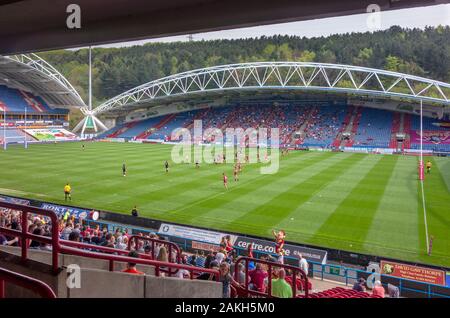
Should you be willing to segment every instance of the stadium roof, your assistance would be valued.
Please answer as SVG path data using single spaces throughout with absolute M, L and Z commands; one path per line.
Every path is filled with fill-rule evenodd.
M 5 85 L 9 87 L 26 91 L 31 92 L 36 95 L 42 97 L 50 106 L 59 107 L 83 107 L 85 104 L 79 94 L 63 75 L 60 74 L 55 68 L 35 54 L 21 54 L 8 57 L 0 56 L 0 85 Z
M 120 114 L 140 108 L 156 106 L 172 101 L 179 101 L 181 96 L 192 99 L 211 94 L 218 94 L 240 91 L 316 91 L 342 94 L 367 95 L 390 99 L 398 99 L 411 102 L 422 101 L 447 108 L 450 104 L 450 84 L 421 77 L 395 72 L 357 66 L 323 63 L 301 62 L 253 62 L 209 67 L 176 74 L 149 82 L 127 91 L 110 99 L 93 110 L 93 114 Z
M 275 23 L 297 21 L 364 13 L 374 0 L 317 0 L 313 1 L 301 0 L 173 0 L 134 0 L 130 1 L 116 0 L 60 0 L 56 1 L 42 0 L 7 0 L 0 3 L 0 54 L 13 54 L 109 43 L 219 30 Z M 376 4 L 384 11 L 447 3 L 447 0 L 377 0 Z M 68 17 L 67 6 L 73 3 L 79 5 L 81 10 L 81 29 L 68 29 L 66 23 Z

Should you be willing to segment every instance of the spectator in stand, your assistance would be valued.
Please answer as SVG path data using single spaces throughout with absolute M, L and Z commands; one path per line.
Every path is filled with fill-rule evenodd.
M 277 273 L 278 278 L 276 279 L 272 279 L 272 284 L 271 282 L 272 288 L 272 295 L 276 297 L 283 298 L 292 298 L 293 294 L 292 290 L 292 286 L 288 283 L 285 281 L 286 274 L 284 269 L 280 269 Z
M 144 273 L 136 269 L 136 263 L 130 262 L 128 264 L 127 262 L 127 267 L 123 272 L 132 274 L 136 274 L 143 275 Z M 128 257 L 140 258 L 139 257 L 138 253 L 134 251 L 130 251 L 128 254 Z
M 245 267 L 243 263 L 238 263 L 238 274 L 237 279 L 239 284 L 245 284 Z
M 119 249 L 124 250 L 127 248 L 127 244 L 123 241 L 127 238 L 123 236 L 118 236 L 117 239 L 115 248 Z
M 32 232 L 32 234 L 42 236 L 44 234 L 44 230 L 40 227 L 35 227 L 35 228 Z M 40 247 L 41 243 L 38 241 L 32 240 L 29 247 L 35 249 Z
M 69 241 L 79 242 L 80 240 L 80 236 L 79 232 L 75 231 L 72 231 L 69 235 Z
M 114 242 L 115 244 L 115 239 L 112 233 L 107 233 L 105 237 L 105 240 L 99 245 L 111 248 L 113 248 L 115 247 Z
M 365 290 L 365 286 L 364 288 L 365 283 L 365 279 L 364 278 L 360 278 L 357 282 L 355 282 L 352 288 L 354 290 L 360 292 L 364 292 Z
M 157 255 L 157 260 L 163 262 L 168 262 L 168 255 L 167 250 L 165 246 L 161 246 L 159 250 L 158 257 Z
M 214 280 L 214 275 L 209 273 L 203 273 L 197 277 L 197 279 L 202 280 Z M 215 260 L 210 263 L 209 269 L 219 270 L 219 263 Z
M 400 291 L 398 287 L 394 285 L 390 284 L 388 284 L 388 294 L 390 298 L 399 298 L 400 296 Z
M 382 285 L 380 280 L 376 280 L 374 286 L 372 290 L 372 295 L 380 296 L 380 297 L 384 298 L 385 296 L 385 291 L 383 286 Z
M 91 237 L 91 242 L 96 245 L 100 245 L 102 243 L 103 235 L 101 231 L 97 230 L 95 230 L 92 239 Z
M 71 222 L 69 221 L 68 221 L 65 226 L 61 233 L 61 238 L 65 240 L 68 240 L 69 238 L 69 236 L 73 229 L 73 226 Z
M 89 244 L 93 244 L 91 239 L 92 239 L 91 233 L 88 231 L 86 231 L 82 237 L 83 243 Z
M 306 273 L 304 274 L 308 275 L 308 271 L 309 267 L 307 260 L 304 258 L 303 258 L 302 254 L 300 254 L 298 255 L 299 259 L 299 265 L 300 269 L 301 269 Z
M 206 257 L 204 265 L 205 268 L 209 268 L 210 263 L 214 260 L 215 260 L 215 258 L 214 251 L 210 251 L 210 252 Z
M 215 260 L 220 264 L 222 263 L 225 258 L 225 255 L 226 251 L 224 254 L 224 250 L 221 249 L 216 255 Z
M 250 283 L 249 287 L 250 289 L 262 292 L 266 291 L 265 290 L 265 281 L 268 276 L 267 272 L 264 268 L 261 263 L 257 263 L 255 269 L 250 271 L 249 270 Z
M 179 269 L 176 274 L 176 277 L 182 279 L 190 278 L 190 272 L 188 270 L 184 269 Z M 182 257 L 181 260 L 181 264 L 187 265 L 187 259 Z
M 75 224 L 75 225 L 72 231 L 79 232 L 77 233 L 81 234 L 81 227 L 79 223 Z
M 192 255 L 189 262 L 189 265 L 194 266 L 196 266 L 196 260 L 197 256 L 196 255 Z
M 13 239 L 8 241 L 7 237 L 1 234 L 0 235 L 0 246 L 3 245 L 8 245 L 10 246 L 18 242 L 18 237 L 13 238 Z
M 235 283 L 230 273 L 230 268 L 228 263 L 224 262 L 220 264 L 219 270 L 220 274 L 219 276 L 219 280 L 223 285 L 223 298 L 230 298 L 231 290 L 231 283 Z

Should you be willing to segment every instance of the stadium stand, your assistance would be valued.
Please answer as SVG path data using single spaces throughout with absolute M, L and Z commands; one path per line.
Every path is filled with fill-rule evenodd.
M 98 227 L 92 228 L 82 225 L 82 220 L 78 220 L 74 217 L 62 216 L 58 218 L 54 212 L 10 203 L 2 202 L 0 206 L 0 225 L 1 245 L 9 245 L 8 249 L 1 248 L 2 253 L 6 251 L 15 255 L 20 255 L 23 260 L 33 257 L 41 260 L 45 259 L 49 260 L 55 274 L 59 273 L 62 253 L 67 260 L 61 263 L 74 262 L 74 257 L 78 257 L 77 262 L 85 271 L 95 271 L 91 274 L 102 277 L 101 269 L 106 270 L 102 265 L 93 260 L 108 260 L 107 271 L 113 274 L 124 275 L 116 271 L 124 268 L 123 261 L 132 264 L 137 264 L 141 267 L 133 271 L 131 275 L 140 274 L 173 279 L 188 278 L 187 281 L 198 280 L 217 280 L 224 297 L 235 297 L 239 295 L 266 297 L 271 297 L 271 280 L 277 278 L 277 272 L 281 268 L 288 270 L 292 273 L 292 280 L 297 282 L 297 278 L 301 279 L 300 286 L 309 286 L 303 292 L 304 297 L 308 297 L 308 292 L 310 288 L 306 274 L 298 267 L 272 262 L 265 258 L 257 259 L 249 257 L 237 257 L 232 253 L 227 253 L 224 246 L 220 251 L 197 260 L 193 256 L 189 258 L 173 243 L 159 239 L 155 234 L 147 236 L 134 236 L 118 230 L 112 233 Z M 239 263 L 250 263 L 258 264 L 259 268 L 267 273 L 268 282 L 263 289 L 254 290 L 251 286 L 257 282 L 246 278 L 244 283 L 239 283 L 236 275 L 230 272 L 230 264 L 237 270 Z M 302 291 L 297 289 L 298 284 L 292 285 L 294 298 Z M 246 274 L 251 277 L 249 266 L 245 266 Z M 182 280 L 177 282 L 172 280 L 176 285 L 183 286 Z M 213 290 L 217 290 L 217 285 L 207 285 Z M 136 257 L 131 256 L 130 251 L 137 251 Z M 208 268 L 203 268 L 209 256 Z M 211 293 L 207 289 L 202 291 L 204 295 Z M 222 270 L 218 272 L 218 267 L 227 269 L 226 273 Z M 123 279 L 116 275 L 115 279 Z M 209 295 L 218 295 L 214 292 Z M 188 292 L 195 292 L 195 289 Z M 199 282 L 201 287 L 203 283 Z
M 391 134 L 393 123 L 393 113 L 375 109 L 367 108 L 362 110 L 362 114 L 354 139 L 353 146 L 364 146 L 371 147 L 388 148 L 391 138 Z
M 449 132 L 450 128 L 437 125 L 438 120 L 424 117 L 423 120 L 423 128 L 424 132 L 433 132 L 438 133 L 445 132 Z M 437 143 L 423 142 L 423 149 L 437 151 L 450 151 L 450 143 L 444 144 L 436 142 Z M 407 116 L 412 119 L 410 119 L 410 129 L 408 132 L 410 135 L 414 133 L 418 135 L 420 130 L 420 116 Z M 415 140 L 411 140 L 410 149 L 420 149 L 420 142 Z
M 31 93 L 16 89 L 13 89 L 3 85 L 0 85 L 0 106 L 2 110 L 6 108 L 7 113 L 18 113 L 23 114 L 26 108 L 28 114 L 66 114 L 68 110 L 60 109 L 52 109 L 41 97 L 35 96 Z
M 10 128 L 9 128 L 5 130 L 5 136 L 7 140 L 8 144 L 9 143 L 23 142 L 26 138 L 27 141 L 34 141 L 35 139 L 29 135 L 25 133 L 22 129 Z M 2 130 L 0 133 L 0 143 L 4 142 L 3 141 L 3 139 L 4 135 Z
M 218 128 L 224 131 L 228 128 L 264 128 L 278 127 L 280 131 L 280 147 L 349 147 L 388 148 L 397 149 L 396 134 L 405 133 L 405 139 L 402 149 L 418 149 L 418 144 L 411 141 L 411 131 L 419 130 L 419 117 L 414 115 L 392 112 L 378 109 L 349 106 L 310 106 L 290 104 L 289 105 L 247 104 L 245 105 L 232 105 L 221 107 L 215 107 L 167 115 L 151 118 L 138 122 L 131 122 L 119 124 L 98 137 L 159 140 L 169 141 L 172 132 L 177 128 L 188 128 L 193 136 L 194 120 L 202 120 L 202 127 L 204 131 L 209 128 Z M 424 118 L 424 130 L 447 132 L 449 128 L 433 125 L 435 120 L 428 118 Z M 450 144 L 424 144 L 424 149 L 446 151 L 450 151 Z M 203 142 L 214 142 L 213 138 L 205 135 Z
M 351 289 L 347 289 L 342 287 L 334 287 L 334 288 L 323 291 L 317 293 L 313 293 L 308 296 L 311 298 L 383 298 L 380 296 L 376 295 L 372 295 L 366 292 L 359 292 Z

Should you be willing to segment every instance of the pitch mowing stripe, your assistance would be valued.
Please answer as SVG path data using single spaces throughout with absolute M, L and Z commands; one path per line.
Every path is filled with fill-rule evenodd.
M 448 192 L 450 193 L 450 161 L 448 158 L 438 157 L 434 157 L 433 160 L 441 175 L 447 187 Z
M 184 194 L 185 201 L 180 202 L 179 206 L 170 213 L 170 215 L 175 214 L 183 214 L 182 210 L 190 209 L 195 206 L 194 216 L 196 216 L 202 213 L 202 209 L 205 209 L 203 213 L 207 213 L 212 207 L 208 205 L 206 209 L 200 203 L 208 201 L 209 202 L 214 202 L 214 205 L 221 200 L 220 195 L 225 194 L 221 177 L 221 173 L 224 167 L 219 166 L 218 168 L 217 177 L 207 180 L 202 180 L 203 186 L 197 188 L 193 188 Z M 242 186 L 252 182 L 256 178 L 263 176 L 264 175 L 259 174 L 259 169 L 262 164 L 251 164 L 244 167 L 240 177 L 241 181 L 234 183 L 234 181 L 230 181 L 229 188 L 227 194 L 232 192 L 237 189 L 242 189 Z M 308 156 L 304 153 L 301 153 L 284 160 L 285 163 L 289 160 L 294 160 L 298 157 Z M 192 214 L 185 217 L 190 218 L 194 217 Z M 205 191 L 211 193 L 211 195 L 206 195 Z M 230 179 L 232 179 L 231 175 L 227 172 Z M 232 165 L 228 169 L 232 170 Z
M 263 204 L 272 197 L 282 192 L 284 188 L 294 184 L 297 174 L 300 176 L 302 169 L 297 168 L 300 161 L 296 160 L 295 162 L 290 162 L 290 165 L 285 165 L 286 161 L 281 165 L 279 172 L 273 175 L 257 175 L 255 179 L 249 182 L 242 183 L 239 181 L 236 188 L 230 189 L 235 191 L 227 191 L 223 192 L 224 196 L 218 198 L 214 201 L 201 202 L 197 207 L 200 205 L 206 213 L 202 213 L 201 216 L 197 214 L 193 222 L 203 222 L 208 219 L 207 223 L 217 219 L 223 218 L 226 213 L 226 220 L 232 220 L 241 216 L 243 211 L 247 211 L 252 209 L 256 206 Z M 331 160 L 323 157 L 318 162 L 316 153 L 305 158 L 300 158 L 305 166 L 310 162 L 322 166 L 322 160 Z M 210 224 L 214 225 L 214 221 Z
M 294 166 L 286 165 L 286 159 L 282 164 L 286 167 L 281 167 L 277 174 L 269 175 L 265 175 L 259 174 L 251 181 L 242 184 L 240 180 L 237 185 L 230 187 L 229 191 L 222 190 L 220 194 L 226 196 L 227 198 L 224 202 L 220 202 L 217 198 L 217 196 L 207 199 L 201 199 L 189 206 L 172 212 L 171 214 L 181 214 L 183 210 L 201 207 L 204 207 L 200 211 L 196 211 L 194 215 L 190 219 L 194 218 L 193 222 L 200 221 L 206 214 L 211 213 L 212 208 L 218 209 L 222 206 L 229 203 L 234 202 L 240 198 L 249 195 L 259 199 L 262 198 L 254 191 L 261 191 L 263 187 L 273 188 L 273 182 L 280 182 L 278 180 L 292 177 L 292 173 L 294 172 L 298 173 L 309 165 L 314 163 L 318 164 L 322 161 L 334 156 L 330 153 L 321 157 L 319 153 L 308 153 L 300 157 L 302 165 L 297 168 Z M 229 207 L 225 207 L 227 212 L 226 214 L 228 219 L 230 213 L 236 212 L 238 213 L 242 213 L 242 205 L 239 209 L 234 210 Z M 244 170 L 241 180 L 246 173 Z M 222 211 L 224 210 L 220 209 L 220 213 L 223 217 Z
M 185 170 L 186 178 L 182 178 L 178 177 L 168 181 L 163 180 L 164 186 L 150 193 L 144 193 L 141 195 L 134 195 L 135 198 L 139 199 L 152 200 L 153 205 L 159 200 L 163 200 L 167 207 L 166 210 L 173 209 L 185 204 L 186 202 L 180 201 L 180 195 L 198 189 L 203 189 L 202 195 L 206 195 L 209 192 L 216 192 L 211 186 L 211 184 L 220 184 L 222 171 L 227 170 L 232 168 L 232 165 L 220 165 L 209 167 L 212 169 L 197 169 L 191 165 L 187 166 L 180 164 L 180 169 Z M 177 200 L 167 202 L 167 198 L 174 195 L 177 195 Z
M 361 160 L 355 161 L 352 166 L 346 169 L 345 173 L 341 174 L 319 191 L 315 193 L 305 202 L 300 203 L 290 215 L 283 219 L 277 224 L 276 228 L 284 229 L 288 234 L 291 240 L 296 240 L 305 241 L 311 238 L 311 237 L 334 212 L 342 202 L 382 157 L 380 156 L 366 155 L 362 155 Z
M 309 243 L 316 243 L 320 245 L 331 245 L 345 249 L 364 251 L 363 247 L 364 241 L 373 219 L 375 213 L 378 208 L 381 199 L 385 192 L 385 189 L 397 161 L 398 156 L 384 156 L 377 163 L 358 184 L 314 235 Z
M 419 239 L 423 239 L 419 236 L 418 229 L 417 214 L 419 213 L 418 209 L 417 190 L 418 192 L 416 157 L 403 156 L 398 158 L 391 176 L 385 190 L 385 193 L 381 199 L 368 233 L 365 240 L 364 248 L 373 252 L 379 255 L 386 255 L 386 248 L 378 248 L 388 241 L 390 248 L 394 248 L 398 250 L 398 255 L 403 255 L 410 254 L 409 256 L 414 257 L 420 249 Z
M 223 190 L 221 182 L 221 175 L 223 171 L 231 170 L 233 165 L 228 164 L 222 165 L 210 165 L 196 169 L 193 165 L 179 164 L 172 169 L 181 170 L 186 177 L 178 177 L 167 180 L 168 175 L 163 175 L 161 178 L 163 186 L 149 193 L 147 190 L 141 191 L 137 191 L 133 190 L 133 200 L 142 202 L 143 207 L 148 207 L 150 212 L 155 205 L 157 211 L 175 209 L 181 206 L 185 206 L 194 200 L 198 200 L 198 197 L 203 197 Z M 253 169 L 255 170 L 259 169 L 260 165 L 247 165 L 244 169 L 247 173 Z M 120 205 L 123 201 L 116 201 L 112 199 L 114 205 Z M 175 195 L 177 200 L 166 200 Z
M 243 228 L 251 230 L 256 226 L 263 224 L 267 234 L 271 233 L 271 225 L 276 224 L 281 220 L 287 217 L 297 205 L 307 201 L 311 196 L 337 177 L 356 162 L 362 160 L 363 156 L 358 154 L 345 154 L 347 155 L 334 156 L 324 161 L 317 165 L 312 165 L 291 177 L 296 182 L 286 187 L 280 186 L 280 192 L 276 192 L 275 195 L 267 196 L 268 200 L 261 200 L 260 204 L 240 217 L 230 221 L 226 228 Z
M 429 234 L 430 238 L 433 237 L 433 243 L 431 257 L 422 252 L 420 256 L 421 261 L 432 262 L 443 265 L 450 263 L 450 258 L 449 254 L 450 248 L 450 237 L 449 233 L 450 223 L 450 219 L 448 213 L 450 210 L 450 194 L 447 188 L 444 180 L 434 158 L 426 158 L 432 162 L 433 166 L 430 174 L 425 174 L 424 187 L 426 202 L 427 217 Z M 419 203 L 421 212 L 419 220 L 420 225 L 419 230 L 422 238 L 424 237 L 424 226 L 423 213 L 421 201 Z M 427 242 L 423 239 L 421 239 L 421 250 L 425 252 Z

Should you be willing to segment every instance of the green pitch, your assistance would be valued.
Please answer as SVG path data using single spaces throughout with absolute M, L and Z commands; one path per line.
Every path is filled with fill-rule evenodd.
M 27 149 L 13 145 L 6 151 L 0 151 L 0 193 L 64 204 L 63 187 L 69 181 L 73 189 L 71 205 L 108 210 L 128 214 L 133 206 L 137 205 L 141 216 L 216 229 L 270 237 L 272 229 L 285 229 L 287 240 L 432 264 L 450 266 L 450 158 L 432 158 L 432 174 L 426 176 L 425 191 L 429 235 L 434 237 L 432 256 L 427 256 L 423 210 L 417 173 L 418 158 L 408 156 L 390 156 L 343 153 L 293 152 L 281 159 L 278 173 L 271 175 L 260 175 L 259 164 L 245 165 L 238 182 L 233 181 L 232 165 L 201 164 L 199 170 L 192 164 L 175 164 L 171 162 L 171 146 L 142 144 L 86 143 L 86 148 L 83 152 L 79 143 L 32 145 Z M 222 181 L 222 171 L 229 176 L 229 189 L 225 191 Z M 123 161 L 128 165 L 128 175 L 123 178 L 121 170 Z M 170 173 L 166 174 L 164 168 L 164 160 L 170 161 Z

